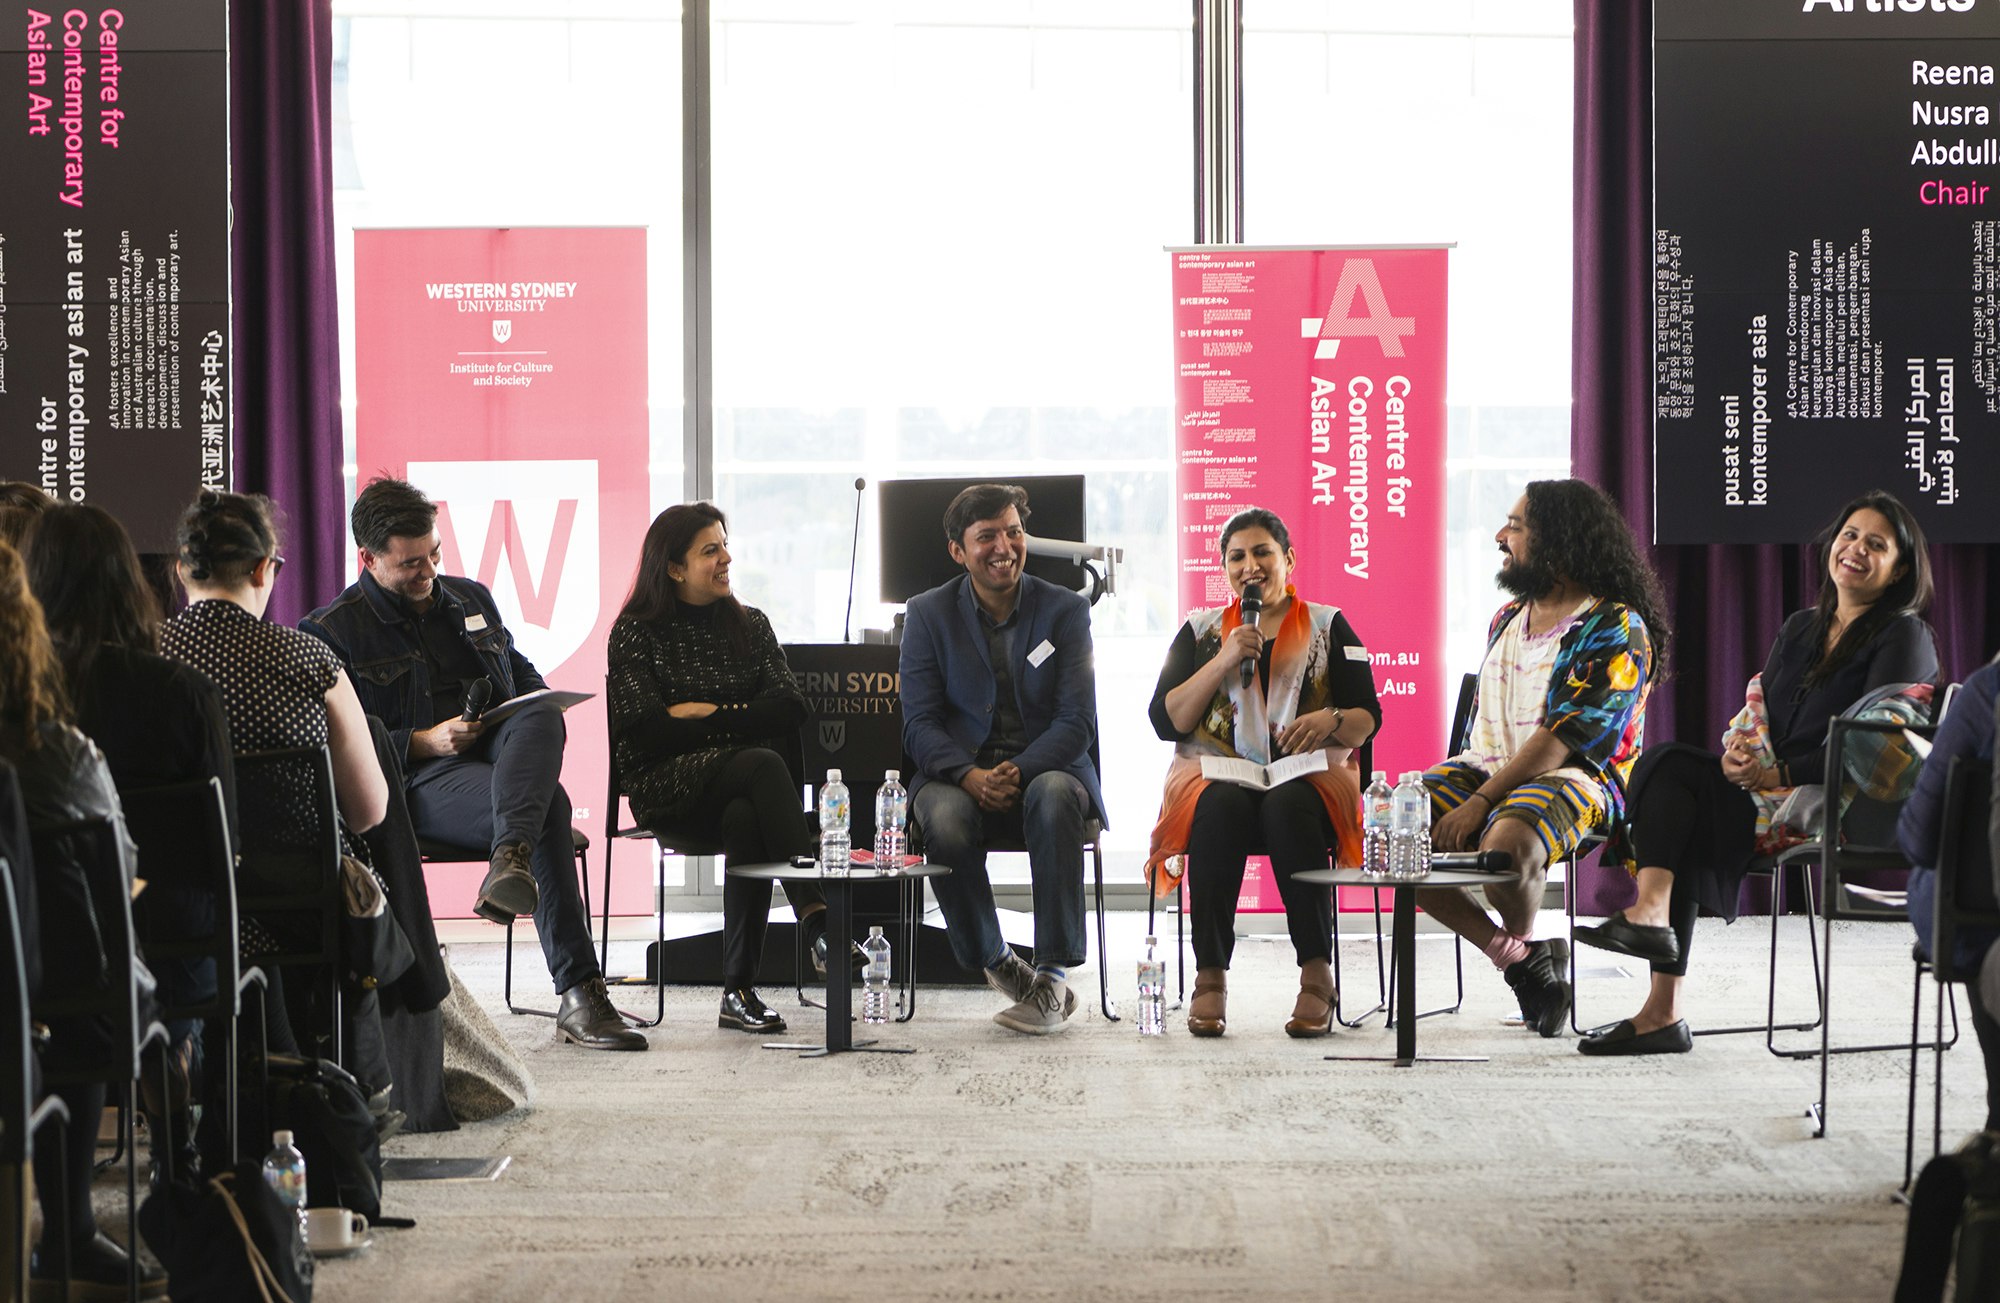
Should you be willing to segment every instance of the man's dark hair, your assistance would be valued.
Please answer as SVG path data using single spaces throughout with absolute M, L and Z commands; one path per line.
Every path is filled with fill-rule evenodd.
M 1859 495 L 1842 506 L 1814 540 L 1814 552 L 1821 584 L 1815 606 L 1814 660 L 1807 670 L 1807 686 L 1817 686 L 1862 651 L 1879 630 L 1904 614 L 1921 616 L 1933 599 L 1934 585 L 1925 537 L 1912 512 L 1893 495 L 1880 489 Z M 1833 545 L 1849 518 L 1863 509 L 1874 509 L 1889 521 L 1903 571 L 1868 609 L 1850 624 L 1830 652 L 1824 649 L 1838 601 L 1838 590 L 1831 577 L 1829 559 Z
M 387 553 L 392 537 L 421 538 L 431 533 L 435 525 L 436 507 L 426 495 L 404 480 L 383 476 L 371 480 L 357 495 L 350 517 L 354 539 L 361 548 L 376 554 Z
M 1519 595 L 1533 598 L 1547 592 L 1558 576 L 1593 596 L 1621 603 L 1639 615 L 1649 635 L 1654 660 L 1648 679 L 1655 684 L 1667 678 L 1673 634 L 1664 596 L 1657 578 L 1616 504 L 1598 488 L 1580 479 L 1533 481 L 1525 489 L 1530 537 L 1529 560 L 1519 585 L 1508 585 Z
M 1003 515 L 1009 506 L 1016 507 L 1024 526 L 1030 514 L 1026 490 L 1017 485 L 995 484 L 981 484 L 968 487 L 954 497 L 943 516 L 943 529 L 948 542 L 963 545 L 965 531 L 979 521 L 995 518 Z

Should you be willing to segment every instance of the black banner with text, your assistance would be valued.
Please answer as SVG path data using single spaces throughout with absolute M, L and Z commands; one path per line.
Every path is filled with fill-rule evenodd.
M 1654 296 L 1656 539 L 1667 543 L 1803 541 L 1846 499 L 1869 488 L 1886 488 L 1912 507 L 1933 542 L 2000 541 L 2000 514 L 1990 509 L 2000 478 L 2000 152 L 2000 0 L 1656 0 Z
M 198 486 L 229 486 L 229 212 L 227 0 L 132 0 L 121 7 L 45 8 L 0 2 L 0 102 L 15 105 L 0 125 L 0 409 L 0 477 L 34 482 L 60 500 L 97 503 L 123 520 L 141 551 L 170 551 L 174 521 Z

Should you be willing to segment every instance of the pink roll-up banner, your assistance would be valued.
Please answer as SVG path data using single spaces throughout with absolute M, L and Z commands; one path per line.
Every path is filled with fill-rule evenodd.
M 648 465 L 646 232 L 643 228 L 358 230 L 355 237 L 356 455 L 361 484 L 382 473 L 407 478 L 437 503 L 443 572 L 477 579 L 491 588 L 517 646 L 553 687 L 598 694 L 568 711 L 563 780 L 581 826 L 603 854 L 607 763 L 604 689 L 606 637 L 629 586 L 650 514 Z M 427 873 L 434 915 L 468 918 L 485 865 L 432 865 Z M 614 912 L 651 913 L 651 882 L 644 874 L 622 874 Z
M 1391 774 L 1427 767 L 1441 757 L 1448 710 L 1443 670 L 1446 422 L 1447 249 L 1443 247 L 1281 248 L 1213 246 L 1171 250 L 1174 304 L 1177 438 L 1179 601 L 1182 612 L 1232 601 L 1217 549 L 1217 530 L 1236 511 L 1256 505 L 1274 511 L 1286 521 L 1298 557 L 1293 581 L 1300 597 L 1340 608 L 1370 652 L 1383 714 L 1372 765 Z M 1267 861 L 1256 857 L 1247 868 L 1239 908 L 1252 911 L 1283 910 Z M 1342 906 L 1365 907 L 1366 893 L 1352 893 Z

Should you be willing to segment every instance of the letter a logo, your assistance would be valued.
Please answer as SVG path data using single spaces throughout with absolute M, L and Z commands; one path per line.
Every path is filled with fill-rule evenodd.
M 494 319 L 491 324 L 493 338 L 495 342 L 503 344 L 509 341 L 511 337 L 511 320 L 505 319 Z
M 1336 358 L 1342 338 L 1374 337 L 1386 358 L 1405 356 L 1403 339 L 1416 333 L 1414 317 L 1393 317 L 1372 259 L 1350 258 L 1344 264 L 1324 319 L 1301 318 L 1301 336 L 1316 339 L 1315 358 Z M 1367 312 L 1363 317 L 1352 315 L 1357 297 Z

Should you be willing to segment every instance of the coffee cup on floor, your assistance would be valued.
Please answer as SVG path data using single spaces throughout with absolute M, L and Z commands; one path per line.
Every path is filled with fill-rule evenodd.
M 354 1248 L 365 1236 L 368 1226 L 368 1219 L 359 1212 L 337 1207 L 324 1207 L 306 1209 L 306 1229 L 308 1246 L 313 1252 L 322 1253 L 341 1252 Z

